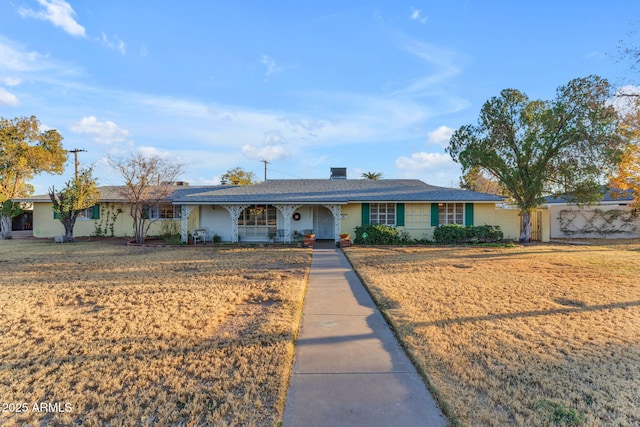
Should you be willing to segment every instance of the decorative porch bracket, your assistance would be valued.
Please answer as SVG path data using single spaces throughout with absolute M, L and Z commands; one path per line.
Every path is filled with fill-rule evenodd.
M 190 213 L 194 209 L 195 205 L 186 205 L 182 204 L 181 207 L 181 239 L 182 243 L 188 243 L 188 222 Z
M 333 215 L 334 219 L 334 241 L 339 243 L 340 239 L 339 236 L 341 229 L 341 205 L 322 205 L 331 211 Z
M 238 219 L 240 215 L 243 211 L 246 208 L 251 205 L 222 205 L 229 213 L 231 217 L 232 227 L 232 243 L 239 243 L 238 223 Z
M 302 205 L 274 205 L 281 213 L 283 217 L 284 221 L 284 243 L 291 243 L 291 222 L 292 216 L 296 209 L 297 209 Z

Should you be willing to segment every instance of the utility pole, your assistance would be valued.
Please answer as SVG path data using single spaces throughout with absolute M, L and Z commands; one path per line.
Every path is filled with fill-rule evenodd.
M 262 160 L 260 161 L 264 163 L 264 181 L 268 180 L 267 179 L 267 165 L 270 163 L 266 160 Z
M 76 147 L 76 149 L 68 151 L 69 152 L 74 154 L 75 175 L 75 179 L 77 182 L 78 176 L 78 164 L 79 166 L 78 157 L 78 153 L 81 152 L 85 152 L 88 150 L 81 149 L 77 149 Z

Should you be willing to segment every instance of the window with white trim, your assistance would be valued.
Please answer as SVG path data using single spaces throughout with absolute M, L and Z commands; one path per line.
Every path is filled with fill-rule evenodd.
M 94 211 L 93 205 L 92 207 L 87 208 L 82 210 L 78 212 L 77 217 L 78 220 L 86 220 L 93 219 Z
M 464 203 L 438 203 L 439 224 L 453 224 L 464 225 Z
M 268 237 L 269 232 L 276 229 L 277 217 L 277 212 L 275 206 L 271 205 L 253 205 L 244 209 L 238 218 L 238 228 L 240 236 L 247 239 L 260 239 Z
M 370 203 L 370 224 L 374 225 L 379 224 L 394 226 L 396 225 L 396 203 Z
M 145 214 L 148 215 L 148 219 L 154 220 L 163 219 L 181 219 L 181 205 L 163 204 L 158 204 L 160 205 L 148 206 L 145 210 Z

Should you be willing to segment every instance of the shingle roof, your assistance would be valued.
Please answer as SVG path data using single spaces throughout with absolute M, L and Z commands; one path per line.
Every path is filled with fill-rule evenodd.
M 603 188 L 603 192 L 605 192 L 603 198 L 600 202 L 603 203 L 611 203 L 626 202 L 634 200 L 633 190 L 627 190 L 611 189 Z M 545 204 L 567 204 L 572 203 L 571 199 L 568 197 L 559 196 L 555 197 L 549 196 L 545 198 Z
M 99 189 L 101 194 L 99 201 L 104 203 L 105 202 L 116 202 L 125 203 L 129 200 L 121 194 L 122 190 L 126 187 L 122 186 L 100 186 Z M 42 195 L 36 195 L 28 197 L 12 199 L 13 201 L 18 202 L 51 202 L 50 198 L 48 194 Z M 178 186 L 177 186 L 173 188 L 177 189 L 183 188 Z
M 269 180 L 249 186 L 176 186 L 172 200 L 174 204 L 209 204 L 242 203 L 258 204 L 262 203 L 323 204 L 321 203 L 342 204 L 353 202 L 503 202 L 504 198 L 489 194 L 429 185 L 419 180 L 401 179 L 368 180 L 364 179 L 351 180 L 304 179 L 296 180 Z M 99 188 L 101 192 L 100 202 L 128 202 L 119 192 L 124 186 L 104 186 Z M 38 195 L 14 200 L 22 202 L 50 202 L 49 195 Z
M 310 204 L 331 203 L 342 204 L 350 202 L 428 202 L 502 202 L 505 198 L 488 194 L 456 189 L 432 186 L 419 180 L 401 179 L 368 180 L 364 179 L 350 180 L 305 179 L 301 180 L 269 180 L 249 186 L 183 187 L 174 193 L 173 202 L 178 204 L 223 203 L 303 203 Z

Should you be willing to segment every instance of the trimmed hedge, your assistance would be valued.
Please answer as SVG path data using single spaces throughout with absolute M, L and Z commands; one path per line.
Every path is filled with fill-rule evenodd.
M 434 231 L 434 239 L 437 244 L 462 244 L 485 243 L 495 243 L 501 241 L 504 236 L 499 226 L 488 225 L 474 226 L 464 226 L 452 224 L 438 226 Z
M 355 236 L 354 244 L 375 245 L 391 245 L 406 244 L 410 243 L 410 238 L 407 232 L 401 231 L 396 228 L 391 226 L 378 224 L 379 225 L 363 225 L 355 228 Z

